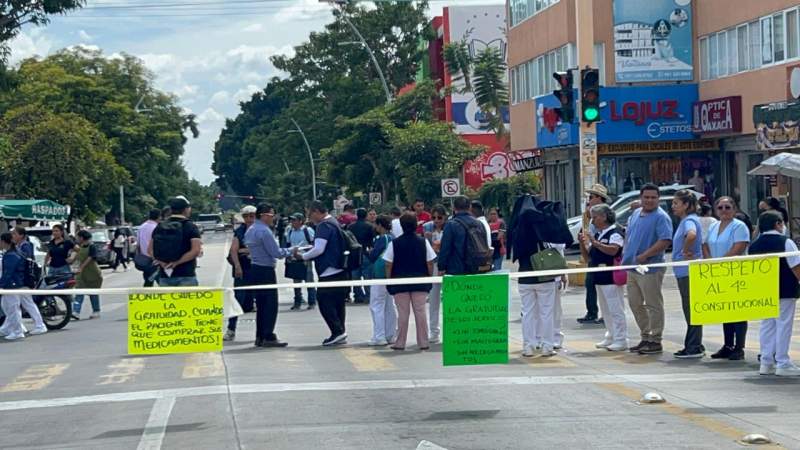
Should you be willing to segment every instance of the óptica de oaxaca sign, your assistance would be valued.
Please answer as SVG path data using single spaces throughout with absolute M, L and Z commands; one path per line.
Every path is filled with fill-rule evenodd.
M 719 98 L 700 101 L 693 104 L 693 117 L 692 132 L 699 134 L 715 134 L 734 133 L 741 132 L 742 128 L 742 101 L 741 96 L 733 96 L 731 97 Z

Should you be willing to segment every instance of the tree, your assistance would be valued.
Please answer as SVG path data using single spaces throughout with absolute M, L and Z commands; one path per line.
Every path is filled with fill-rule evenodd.
M 541 190 L 541 184 L 539 178 L 532 173 L 525 173 L 503 179 L 495 179 L 484 183 L 478 192 L 479 199 L 486 208 L 493 207 L 497 207 L 505 217 L 510 217 L 512 207 L 517 198 L 521 195 L 526 194 L 538 194 Z
M 489 129 L 495 132 L 498 140 L 503 139 L 507 133 L 503 117 L 509 101 L 507 83 L 504 79 L 507 67 L 499 50 L 493 47 L 486 47 L 473 57 L 468 48 L 466 38 L 446 45 L 442 52 L 448 70 L 453 77 L 454 82 L 463 80 L 464 88 L 455 90 L 462 94 L 473 93 L 478 107 L 486 116 Z
M 5 62 L 10 54 L 8 43 L 17 36 L 21 28 L 26 24 L 30 24 L 38 26 L 49 23 L 49 15 L 64 14 L 72 10 L 80 8 L 85 4 L 85 0 L 0 0 L 0 65 Z
M 69 113 L 55 114 L 33 105 L 11 110 L 3 116 L 0 129 L 8 145 L 0 146 L 0 176 L 5 182 L 5 192 L 21 197 L 47 198 L 73 207 L 77 215 L 91 221 L 105 212 L 106 200 L 116 191 L 116 187 L 130 179 L 127 171 L 116 163 L 110 149 L 110 142 L 92 123 L 77 115 Z

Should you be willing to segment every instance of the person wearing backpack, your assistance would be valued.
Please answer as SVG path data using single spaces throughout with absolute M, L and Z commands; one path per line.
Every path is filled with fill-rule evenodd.
M 445 224 L 442 239 L 441 248 L 438 258 L 438 266 L 439 274 L 460 275 L 485 273 L 491 270 L 492 264 L 492 252 L 488 245 L 490 237 L 486 235 L 486 231 L 482 223 L 473 217 L 470 213 L 470 200 L 466 197 L 460 196 L 455 198 L 453 202 L 454 214 L 453 218 Z
M 15 245 L 11 233 L 3 233 L 0 237 L 0 248 L 3 252 L 2 261 L 2 275 L 0 278 L 0 288 L 5 289 L 20 289 L 25 288 L 23 281 L 24 269 L 24 259 Z M 0 336 L 2 336 L 7 340 L 17 340 L 25 338 L 25 329 L 22 323 L 22 316 L 20 306 L 20 295 L 4 294 L 0 301 L 0 305 L 6 318 L 2 326 L 0 326 Z
M 307 261 L 313 260 L 319 281 L 324 282 L 344 281 L 350 278 L 347 269 L 346 243 L 344 233 L 339 224 L 328 212 L 328 208 L 321 201 L 313 201 L 308 208 L 308 216 L 316 226 L 316 233 L 314 241 L 314 247 L 310 250 L 301 254 L 296 247 L 294 251 L 295 258 Z M 331 333 L 329 337 L 323 340 L 322 346 L 332 346 L 346 343 L 347 337 L 345 325 L 346 311 L 346 301 L 350 289 L 346 287 L 327 287 L 317 289 L 317 298 L 320 312 Z
M 397 312 L 393 297 L 388 293 L 386 285 L 375 285 L 370 289 L 370 308 L 373 324 L 373 336 L 367 345 L 374 346 L 381 346 L 394 343 L 397 325 Z M 382 257 L 392 241 L 391 232 L 391 217 L 386 215 L 377 216 L 375 228 L 378 234 L 375 238 L 369 257 L 373 271 L 372 278 L 381 279 L 386 277 L 385 262 Z
M 102 273 L 96 261 L 97 251 L 96 247 L 92 243 L 92 236 L 90 232 L 86 230 L 80 230 L 77 235 L 79 247 L 77 257 L 77 262 L 79 266 L 76 272 L 76 282 L 75 287 L 78 289 L 98 289 L 102 287 L 103 279 Z M 93 294 L 89 296 L 92 308 L 92 312 L 89 318 L 92 319 L 100 318 L 101 308 L 99 295 Z M 75 320 L 80 320 L 80 314 L 84 298 L 84 295 L 75 295 L 73 300 L 72 317 Z
M 183 196 L 179 196 L 170 199 L 168 203 L 172 212 L 168 219 L 159 223 L 154 230 L 150 243 L 149 254 L 152 254 L 155 262 L 161 268 L 158 282 L 160 286 L 198 286 L 198 281 L 196 275 L 196 260 L 202 251 L 202 243 L 200 231 L 197 227 L 189 218 L 191 214 L 191 206 L 188 200 Z
M 297 213 L 290 216 L 291 222 L 291 226 L 286 229 L 285 244 L 288 247 L 293 247 L 312 246 L 314 241 L 315 231 L 304 224 L 304 215 Z M 302 273 L 305 268 L 305 277 L 299 278 L 290 277 L 294 283 L 309 282 L 314 282 L 314 277 L 310 262 L 304 261 L 287 261 L 286 266 L 287 268 L 286 273 L 288 276 L 292 272 Z M 301 288 L 294 288 L 294 303 L 290 310 L 295 311 L 300 310 L 304 301 Z M 316 305 L 316 297 L 317 293 L 315 288 L 307 288 L 308 300 L 308 305 L 307 310 L 313 310 Z M 292 265 L 297 265 L 293 269 Z
M 41 269 L 35 261 L 34 251 L 34 247 L 27 237 L 27 232 L 25 228 L 21 226 L 15 226 L 11 232 L 11 236 L 17 250 L 23 259 L 23 285 L 31 289 L 35 288 L 41 276 Z M 29 334 L 42 334 L 48 332 L 40 312 L 33 300 L 33 296 L 29 294 L 19 294 L 21 308 L 27 312 L 30 317 L 34 322 L 34 328 Z

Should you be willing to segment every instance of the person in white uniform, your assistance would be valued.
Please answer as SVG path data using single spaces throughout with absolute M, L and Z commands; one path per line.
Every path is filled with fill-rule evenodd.
M 0 249 L 4 252 L 2 258 L 2 276 L 0 276 L 0 289 L 24 289 L 24 258 L 17 250 L 10 233 L 3 233 L 0 237 Z M 7 340 L 17 340 L 25 337 L 25 329 L 22 323 L 22 317 L 20 305 L 21 296 L 14 294 L 3 294 L 0 304 L 6 319 L 0 329 L 0 334 Z
M 616 216 L 613 210 L 606 204 L 601 204 L 593 207 L 590 211 L 592 224 L 596 230 L 594 234 L 586 233 L 581 235 L 581 250 L 584 257 L 588 262 L 589 267 L 610 267 L 614 265 L 615 259 L 620 256 L 624 245 L 624 237 L 622 231 L 616 224 Z M 622 351 L 628 349 L 627 334 L 627 327 L 624 304 L 624 287 L 614 283 L 613 271 L 593 272 L 593 280 L 598 296 L 598 302 L 604 321 L 607 330 L 603 340 L 595 345 L 597 348 L 606 349 L 610 351 Z
M 762 320 L 759 333 L 760 335 L 761 357 L 759 373 L 763 375 L 792 376 L 800 376 L 800 368 L 793 363 L 789 355 L 793 323 L 795 316 L 797 298 L 800 294 L 800 287 L 798 283 L 800 276 L 800 256 L 789 256 L 779 260 L 779 317 Z M 759 216 L 758 225 L 760 234 L 756 241 L 750 246 L 749 251 L 750 255 L 788 252 L 797 252 L 798 248 L 795 243 L 784 235 L 785 224 L 780 213 L 776 211 L 766 211 Z

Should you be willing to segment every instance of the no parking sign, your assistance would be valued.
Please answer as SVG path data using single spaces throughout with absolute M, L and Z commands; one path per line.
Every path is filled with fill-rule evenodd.
M 448 179 L 442 179 L 441 184 L 442 198 L 455 197 L 461 195 L 461 189 L 460 180 L 457 178 L 450 178 Z

